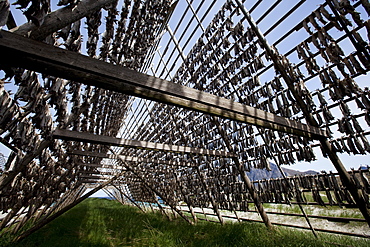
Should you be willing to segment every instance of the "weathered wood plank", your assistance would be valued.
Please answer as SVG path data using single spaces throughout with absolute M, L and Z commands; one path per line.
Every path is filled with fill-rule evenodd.
M 127 169 L 121 169 L 117 170 L 117 173 L 115 168 L 114 171 L 79 171 L 79 174 L 86 175 L 107 175 L 112 176 L 116 174 L 125 170 Z M 90 164 L 86 164 L 87 166 Z M 109 169 L 112 170 L 114 169 Z
M 107 165 L 96 163 L 77 163 L 78 166 L 86 166 L 91 167 L 106 168 L 113 168 L 113 165 Z
M 179 153 L 187 153 L 204 155 L 215 156 L 227 157 L 231 157 L 236 156 L 228 152 L 216 150 L 211 150 L 200 148 L 189 147 L 159 143 L 123 139 L 112 137 L 74 131 L 57 129 L 53 133 L 53 138 L 58 138 L 58 139 L 78 141 L 99 144 L 124 147 L 145 149 L 152 150 L 172 152 Z M 131 157 L 132 161 L 134 161 L 135 157 Z
M 220 97 L 158 78 L 141 73 L 119 66 L 114 65 L 73 52 L 52 46 L 5 31 L 1 31 L 3 38 L 0 39 L 0 51 L 2 55 L 0 58 L 0 64 L 7 66 L 17 66 L 60 77 L 118 92 L 169 104 L 193 110 L 262 127 L 307 137 L 320 138 L 327 136 L 324 130 L 282 117 Z
M 174 166 L 188 167 L 192 167 L 197 165 L 186 162 L 180 162 L 169 160 L 158 160 L 136 157 L 121 155 L 119 155 L 120 159 L 125 161 L 126 162 L 136 162 L 145 163 L 162 164 Z M 117 159 L 116 155 L 100 153 L 85 151 L 81 151 L 75 150 L 77 151 L 68 152 L 68 154 L 87 156 L 112 159 Z M 95 164 L 79 163 L 79 165 L 84 165 L 97 167 L 108 168 L 115 168 L 116 166 L 111 165 Z
M 85 175 L 81 174 L 80 173 L 79 178 L 89 179 L 98 180 L 103 179 L 107 179 L 107 177 L 99 176 L 89 175 Z

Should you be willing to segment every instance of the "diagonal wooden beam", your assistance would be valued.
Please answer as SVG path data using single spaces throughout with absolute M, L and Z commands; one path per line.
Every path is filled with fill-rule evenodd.
M 200 148 L 188 147 L 176 145 L 172 145 L 160 143 L 122 139 L 113 137 L 98 135 L 93 134 L 85 132 L 72 131 L 63 129 L 56 129 L 53 133 L 53 138 L 59 139 L 85 142 L 105 145 L 144 149 L 180 153 L 187 153 L 204 155 L 215 156 L 227 157 L 231 157 L 236 156 L 228 152 L 216 150 L 211 150 Z
M 37 26 L 31 22 L 26 23 L 10 30 L 10 31 L 20 35 L 29 37 L 36 40 L 43 40 L 49 35 L 73 23 L 74 22 L 92 14 L 100 9 L 105 6 L 110 4 L 116 0 L 81 0 L 78 4 L 74 5 L 69 5 L 52 12 L 46 15 L 44 21 L 40 27 Z
M 83 201 L 89 197 L 111 183 L 118 178 L 122 174 L 118 174 L 120 175 L 114 176 L 107 181 L 97 186 L 93 189 L 66 206 L 61 209 L 57 212 L 50 216 L 46 218 L 43 218 L 30 228 L 17 237 L 16 240 L 18 242 L 28 236 L 42 227 L 52 221 Z
M 327 136 L 325 131 L 318 128 L 295 121 L 220 97 L 138 72 L 120 66 L 114 65 L 92 58 L 26 38 L 6 31 L 1 31 L 3 38 L 0 39 L 0 65 L 7 66 L 21 67 L 51 75 L 118 92 L 173 105 L 209 114 L 287 133 L 319 139 Z

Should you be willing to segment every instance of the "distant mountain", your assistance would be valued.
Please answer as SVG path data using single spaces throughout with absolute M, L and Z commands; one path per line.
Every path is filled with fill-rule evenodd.
M 259 169 L 251 168 L 250 172 L 246 172 L 251 181 L 266 179 L 275 178 L 281 178 L 283 177 L 278 168 L 276 164 L 270 163 L 271 171 L 269 171 L 265 169 Z M 303 175 L 314 175 L 319 173 L 319 172 L 311 170 L 310 170 L 303 172 L 291 169 L 283 168 L 282 169 L 286 176 Z
M 287 176 L 304 175 L 314 175 L 319 173 L 319 172 L 311 170 L 305 171 L 303 172 L 296 170 L 284 168 L 282 168 L 286 175 Z

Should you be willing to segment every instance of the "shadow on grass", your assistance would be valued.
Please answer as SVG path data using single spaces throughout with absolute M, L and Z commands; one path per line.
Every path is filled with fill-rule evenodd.
M 40 229 L 36 232 L 20 242 L 12 244 L 11 246 L 19 247 L 24 246 L 30 247 L 39 246 L 52 246 L 56 247 L 67 246 L 80 246 L 79 235 L 79 225 L 81 224 L 81 220 L 85 217 L 88 211 L 88 205 L 82 203 L 80 205 L 65 213 L 56 219 Z
M 271 233 L 262 224 L 250 223 L 229 223 L 223 226 L 216 224 L 202 221 L 193 227 L 180 218 L 169 221 L 159 213 L 143 213 L 133 207 L 123 206 L 116 201 L 101 199 L 90 198 L 22 241 L 14 246 L 83 246 L 177 246 L 284 246 L 333 246 L 337 243 L 348 246 L 369 246 L 369 242 L 363 239 L 357 240 L 352 238 L 320 234 L 320 240 L 315 239 L 308 231 L 294 231 L 290 229 L 281 228 Z

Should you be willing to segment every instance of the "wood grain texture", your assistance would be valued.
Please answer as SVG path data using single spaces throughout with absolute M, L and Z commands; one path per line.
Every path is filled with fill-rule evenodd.
M 172 152 L 179 153 L 187 153 L 213 156 L 230 157 L 235 156 L 229 153 L 230 152 L 215 150 L 211 150 L 200 148 L 189 147 L 159 143 L 150 142 L 144 141 L 131 140 L 123 139 L 112 137 L 74 131 L 57 129 L 53 132 L 53 137 L 65 140 L 69 140 L 85 142 L 114 146 L 126 147 L 133 148 L 138 148 L 152 150 Z M 130 161 L 129 159 L 125 161 Z
M 0 59 L 0 63 L 9 66 L 17 66 L 59 77 L 72 80 L 110 90 L 177 106 L 201 112 L 250 124 L 257 126 L 280 131 L 287 133 L 319 139 L 326 136 L 326 132 L 318 128 L 295 121 L 220 97 L 191 88 L 177 84 L 138 72 L 119 66 L 114 65 L 73 52 L 72 52 L 13 34 L 6 31 L 1 31 L 3 38 L 0 39 L 0 51 L 2 55 Z

